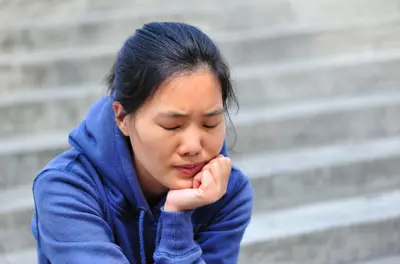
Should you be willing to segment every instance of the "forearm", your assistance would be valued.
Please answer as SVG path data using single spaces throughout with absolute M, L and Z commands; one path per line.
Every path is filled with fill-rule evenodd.
M 157 240 L 156 249 L 154 255 L 154 260 L 156 264 L 167 263 L 177 263 L 175 264 L 184 263 L 206 263 L 201 259 L 202 251 L 199 245 L 194 241 L 193 234 L 192 220 L 191 222 L 192 211 L 172 212 L 162 210 L 159 221 L 157 231 Z

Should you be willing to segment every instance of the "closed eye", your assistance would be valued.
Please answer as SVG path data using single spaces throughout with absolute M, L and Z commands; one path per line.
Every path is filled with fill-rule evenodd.
M 180 128 L 180 126 L 170 127 L 168 127 L 160 126 L 166 130 L 171 131 L 172 131 L 176 130 Z
M 217 127 L 219 123 L 218 123 L 214 125 L 203 125 L 204 127 L 209 129 L 216 128 Z
M 170 131 L 174 131 L 180 128 L 181 126 L 168 127 L 160 126 L 164 129 Z M 220 124 L 218 123 L 214 125 L 204 125 L 202 126 L 208 129 L 212 129 L 215 128 Z

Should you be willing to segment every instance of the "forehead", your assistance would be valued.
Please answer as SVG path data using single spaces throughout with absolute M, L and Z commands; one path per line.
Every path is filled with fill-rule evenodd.
M 181 74 L 173 77 L 164 82 L 159 88 L 152 99 L 149 103 L 149 107 L 161 108 L 164 107 L 170 107 L 185 111 L 189 111 L 193 109 L 204 109 L 211 108 L 222 104 L 222 93 L 220 83 L 217 77 L 208 69 L 199 69 L 197 71 L 185 74 Z

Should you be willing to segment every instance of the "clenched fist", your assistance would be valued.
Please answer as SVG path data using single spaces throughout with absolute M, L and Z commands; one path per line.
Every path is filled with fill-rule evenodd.
M 226 192 L 231 170 L 231 159 L 223 156 L 224 155 L 219 155 L 204 166 L 200 172 L 196 174 L 193 180 L 193 189 L 169 190 L 164 208 L 165 211 L 181 211 L 190 210 L 213 203 L 220 199 Z

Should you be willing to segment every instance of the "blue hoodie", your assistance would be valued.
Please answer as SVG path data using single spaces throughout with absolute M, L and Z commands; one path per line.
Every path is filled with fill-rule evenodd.
M 55 158 L 39 173 L 33 184 L 33 190 L 35 205 L 35 212 L 31 223 L 32 231 L 37 242 L 38 263 L 69 264 L 73 263 L 86 264 L 161 263 L 237 263 L 242 236 L 250 220 L 252 209 L 252 189 L 248 179 L 239 169 L 233 166 L 226 194 L 217 202 L 191 211 L 179 212 L 163 212 L 165 197 L 154 207 L 150 208 L 142 192 L 134 171 L 131 155 L 125 139 L 116 125 L 110 96 L 102 98 L 92 106 L 85 120 L 69 136 L 70 149 Z M 227 156 L 225 143 L 221 153 Z

